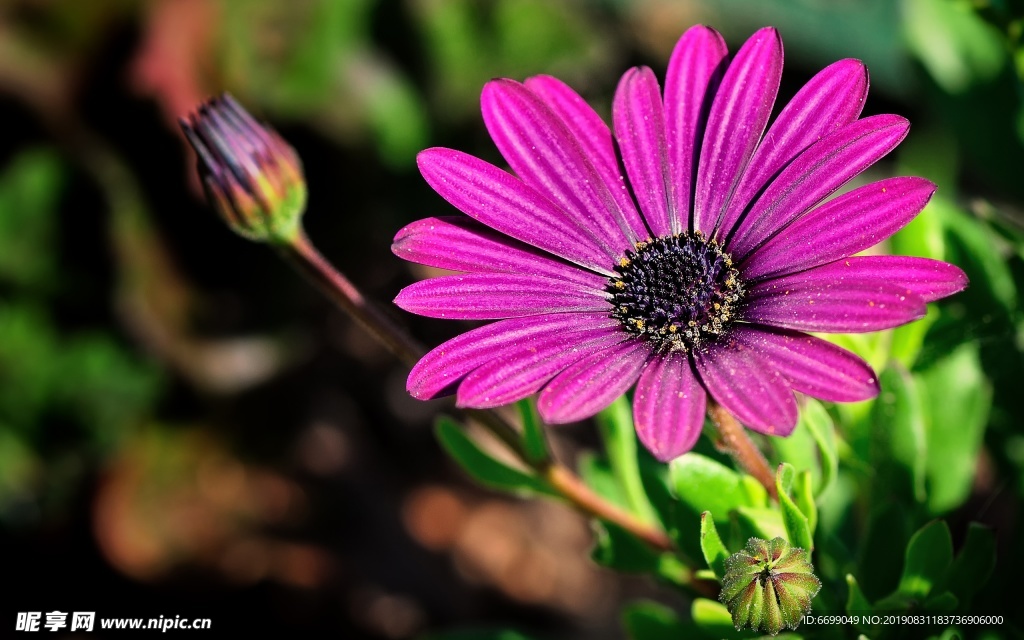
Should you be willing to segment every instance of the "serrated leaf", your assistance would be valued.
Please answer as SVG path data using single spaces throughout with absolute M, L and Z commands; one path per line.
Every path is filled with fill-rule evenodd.
M 701 514 L 701 524 L 700 537 L 703 556 L 708 566 L 720 581 L 725 574 L 725 561 L 730 555 L 723 543 L 716 528 L 713 517 L 709 511 Z
M 550 457 L 544 426 L 532 399 L 527 398 L 520 401 L 516 404 L 523 426 L 523 439 L 524 449 L 531 462 L 540 462 L 546 460 Z
M 899 594 L 922 602 L 943 577 L 951 565 L 953 558 L 952 538 L 948 527 L 944 521 L 939 520 L 927 524 L 912 536 L 907 546 L 903 570 L 899 585 L 897 589 Z
M 435 431 L 439 442 L 449 455 L 472 477 L 482 484 L 491 488 L 518 494 L 531 493 L 553 495 L 557 495 L 548 485 L 541 480 L 526 473 L 512 468 L 498 461 L 485 452 L 467 435 L 462 427 L 446 416 L 441 416 L 436 420 Z
M 776 474 L 776 484 L 782 516 L 782 520 L 786 530 L 787 538 L 792 545 L 803 549 L 809 552 L 813 550 L 813 539 L 812 534 L 807 516 L 803 513 L 790 496 L 789 492 L 793 485 L 795 474 L 793 467 L 787 463 L 783 463 L 779 467 Z
M 640 472 L 638 457 L 637 439 L 632 416 L 632 409 L 626 397 L 622 396 L 597 415 L 597 422 L 612 470 L 626 498 L 628 509 L 644 522 L 650 524 L 657 521 L 654 510 L 646 494 Z

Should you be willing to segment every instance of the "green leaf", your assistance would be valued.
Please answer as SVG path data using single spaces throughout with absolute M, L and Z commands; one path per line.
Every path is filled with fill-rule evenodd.
M 846 574 L 846 582 L 848 586 L 848 593 L 845 608 L 846 613 L 852 615 L 862 615 L 872 613 L 872 606 L 860 589 L 856 579 L 852 574 Z
M 939 198 L 930 205 L 941 217 L 945 228 L 949 230 L 949 244 L 958 251 L 952 257 L 971 277 L 970 296 L 995 301 L 1008 313 L 1013 314 L 1018 310 L 1018 296 L 1013 274 L 1004 251 L 998 249 L 1005 245 L 990 227 L 962 210 L 953 203 Z
M 973 84 L 991 81 L 1007 62 L 1006 49 L 999 31 L 984 21 L 967 4 L 932 0 L 908 0 L 904 4 L 905 16 L 902 22 L 906 31 L 909 48 L 915 53 L 937 84 L 950 94 L 965 93 Z
M 990 529 L 977 523 L 972 523 L 968 526 L 967 535 L 963 546 L 951 565 L 943 583 L 947 589 L 955 595 L 962 606 L 966 608 L 978 590 L 987 582 L 995 567 L 996 561 L 996 544 L 995 537 Z
M 704 598 L 696 598 L 691 607 L 691 616 L 698 628 L 710 637 L 726 639 L 737 639 L 755 637 L 759 634 L 747 630 L 741 631 L 736 630 L 730 613 L 724 605 L 716 601 Z
M 648 601 L 642 601 L 627 604 L 622 613 L 623 624 L 630 640 L 678 640 L 679 638 L 690 637 L 687 627 L 673 610 L 659 603 Z
M 924 610 L 934 612 L 950 612 L 955 611 L 959 603 L 958 599 L 955 595 L 948 591 L 943 591 L 937 595 L 929 597 L 924 604 Z
M 890 351 L 890 357 L 901 363 L 904 367 L 909 369 L 913 367 L 920 353 L 929 329 L 935 322 L 939 316 L 938 307 L 929 304 L 925 318 L 894 328 L 891 332 Z
M 797 475 L 792 488 L 792 496 L 796 505 L 807 519 L 809 531 L 812 539 L 815 533 L 818 517 L 812 487 L 811 473 L 805 469 Z
M 803 549 L 809 553 L 813 550 L 813 539 L 807 516 L 800 510 L 789 495 L 789 491 L 793 483 L 795 472 L 791 464 L 784 463 L 779 466 L 776 475 L 776 484 L 782 516 L 782 520 L 787 532 L 787 538 L 792 545 Z
M 786 538 L 787 532 L 782 515 L 779 510 L 765 507 L 738 507 L 730 515 L 732 526 L 732 533 L 729 546 L 733 548 L 742 547 L 750 537 L 755 537 L 769 540 L 779 537 Z
M 672 527 L 682 550 L 690 557 L 697 557 L 702 554 L 699 544 L 701 514 L 707 510 L 719 523 L 728 521 L 731 510 L 752 504 L 752 496 L 741 475 L 720 463 L 700 454 L 690 452 L 673 461 L 669 466 L 670 485 L 677 499 L 672 517 Z
M 623 395 L 615 401 L 607 408 L 598 414 L 597 422 L 613 472 L 625 495 L 629 510 L 643 521 L 649 524 L 657 522 L 657 517 L 645 491 L 638 460 L 637 439 L 633 422 L 631 405 Z
M 48 150 L 32 150 L 19 154 L 0 177 L 0 279 L 22 286 L 37 288 L 45 287 L 54 275 L 58 266 L 56 259 L 57 254 L 51 245 L 54 237 L 56 204 L 61 193 L 63 178 L 59 156 Z
M 616 524 L 604 521 L 596 521 L 595 526 L 596 531 L 595 540 L 595 546 L 592 553 L 593 560 L 599 564 L 626 573 L 656 573 L 660 566 L 660 554 L 654 551 L 650 547 Z
M 818 498 L 830 487 L 838 472 L 838 457 L 836 449 L 835 427 L 831 417 L 820 402 L 809 398 L 801 413 L 800 424 L 804 425 L 811 434 L 817 446 L 820 456 L 821 479 L 814 494 Z
M 922 602 L 931 592 L 934 586 L 942 579 L 953 560 L 952 538 L 948 527 L 944 521 L 938 520 L 928 524 L 914 534 L 907 546 L 902 576 L 898 588 L 900 594 Z
M 930 513 L 941 514 L 959 507 L 969 496 L 991 404 L 992 388 L 982 370 L 978 345 L 968 342 L 949 355 L 917 375 L 926 417 L 926 429 L 928 453 L 926 464 L 928 485 L 927 506 Z
M 887 502 L 876 506 L 870 514 L 866 533 L 860 545 L 858 578 L 860 586 L 869 599 L 876 600 L 895 590 L 899 582 L 905 551 L 909 538 L 908 513 L 904 507 L 894 502 Z
M 557 496 L 555 492 L 543 481 L 524 472 L 512 468 L 498 461 L 485 452 L 467 435 L 462 427 L 446 416 L 441 416 L 436 420 L 435 431 L 439 442 L 449 455 L 471 476 L 482 484 L 491 488 L 520 495 L 533 493 Z
M 608 461 L 591 452 L 584 452 L 579 456 L 578 467 L 579 473 L 585 484 L 604 499 L 624 509 L 628 508 L 624 493 L 613 473 Z
M 874 486 L 879 495 L 895 495 L 903 500 L 921 503 L 927 499 L 926 483 L 927 446 L 923 410 L 914 380 L 900 365 L 893 363 L 880 375 L 881 393 L 873 407 L 873 426 L 870 454 L 872 465 L 876 470 Z
M 701 524 L 700 537 L 703 556 L 708 566 L 720 581 L 725 574 L 725 561 L 730 555 L 722 542 L 716 527 L 711 513 L 706 511 L 701 516 Z
M 524 449 L 531 462 L 539 462 L 547 460 L 550 456 L 544 426 L 533 401 L 529 399 L 520 400 L 516 405 L 520 415 L 524 432 L 523 437 Z
M 740 474 L 708 457 L 690 452 L 669 463 L 671 484 L 678 499 L 691 507 L 699 514 L 709 510 L 715 518 L 724 520 L 728 517 L 729 511 L 738 507 L 750 505 L 750 496 L 741 479 Z

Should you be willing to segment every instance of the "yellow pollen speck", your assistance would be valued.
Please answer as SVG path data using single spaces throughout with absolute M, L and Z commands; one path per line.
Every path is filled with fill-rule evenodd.
M 620 289 L 620 290 L 625 288 L 625 283 L 620 280 L 615 282 L 614 286 L 618 289 Z
M 669 326 L 668 331 L 672 333 L 676 333 L 678 331 L 678 327 L 674 324 Z
M 631 261 L 627 258 L 624 257 L 619 260 L 619 263 L 620 267 L 625 267 L 629 265 Z
M 887 189 L 883 187 L 882 189 L 882 193 L 886 193 Z
M 721 309 L 721 307 L 720 303 L 715 302 L 713 305 L 714 309 L 717 311 Z

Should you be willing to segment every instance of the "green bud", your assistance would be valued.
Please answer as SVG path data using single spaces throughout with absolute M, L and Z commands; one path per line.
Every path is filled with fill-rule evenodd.
M 806 551 L 790 545 L 786 540 L 778 537 L 770 541 L 751 537 L 743 550 L 729 557 L 725 562 L 726 570 L 719 599 L 728 609 L 737 630 L 746 627 L 776 636 L 783 628 L 796 629 L 803 615 L 810 611 L 812 600 L 820 589 L 821 583 L 815 575 Z
M 210 203 L 234 231 L 251 240 L 287 243 L 295 239 L 299 232 L 299 223 L 306 204 L 306 187 L 298 154 L 273 129 L 259 123 L 228 94 L 205 102 L 187 119 L 179 120 L 183 131 L 198 157 L 197 167 Z

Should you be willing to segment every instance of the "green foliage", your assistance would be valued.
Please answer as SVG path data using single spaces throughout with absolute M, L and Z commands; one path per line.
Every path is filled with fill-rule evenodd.
M 542 462 L 550 457 L 546 436 L 544 432 L 545 427 L 536 409 L 534 402 L 527 399 L 516 403 L 523 426 L 523 448 L 530 460 L 534 462 Z
M 707 511 L 701 514 L 701 525 L 700 536 L 702 553 L 707 565 L 714 573 L 717 579 L 721 580 L 725 573 L 725 561 L 730 555 L 723 543 L 716 528 L 712 514 Z
M 469 437 L 461 426 L 446 416 L 439 416 L 435 425 L 436 436 L 444 449 L 470 476 L 485 486 L 519 495 L 543 494 L 556 495 L 546 482 L 527 472 L 515 469 L 499 461 L 483 450 L 475 440 Z
M 638 453 L 638 444 L 633 423 L 631 406 L 626 397 L 621 397 L 598 415 L 597 422 L 611 467 L 618 485 L 623 491 L 629 510 L 644 522 L 653 523 L 657 520 L 653 507 L 646 493 L 641 475 Z
M 56 274 L 57 262 L 52 247 L 55 235 L 55 207 L 60 196 L 63 174 L 59 159 L 53 152 L 41 149 L 25 152 L 16 158 L 0 178 L 0 281 L 25 288 L 43 290 L 50 288 Z

